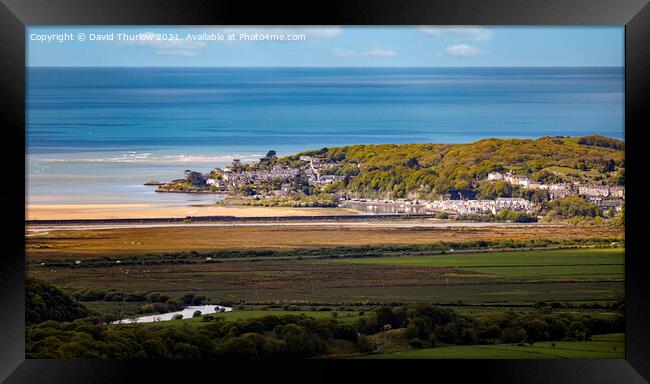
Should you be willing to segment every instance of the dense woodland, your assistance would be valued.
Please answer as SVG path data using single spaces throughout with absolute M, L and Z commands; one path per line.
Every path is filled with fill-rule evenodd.
M 72 321 L 79 318 L 83 318 L 91 315 L 91 312 L 71 297 L 52 285 L 33 279 L 29 278 L 26 280 L 25 295 L 26 315 L 25 320 L 27 325 L 38 323 L 48 320 L 61 321 Z
M 544 137 L 537 139 L 487 139 L 467 144 L 413 144 L 355 145 L 309 151 L 277 160 L 286 164 L 297 164 L 300 155 L 320 157 L 340 165 L 332 169 L 332 173 L 347 176 L 344 181 L 328 187 L 326 192 L 345 192 L 353 195 L 401 198 L 416 195 L 420 197 L 436 197 L 447 194 L 461 194 L 465 196 L 496 197 L 482 182 L 489 172 L 514 170 L 518 175 L 527 175 L 533 180 L 546 183 L 567 182 L 579 182 L 616 185 L 624 185 L 624 142 L 617 140 L 596 135 L 576 138 L 564 137 Z M 500 195 L 509 195 L 520 193 L 513 189 Z

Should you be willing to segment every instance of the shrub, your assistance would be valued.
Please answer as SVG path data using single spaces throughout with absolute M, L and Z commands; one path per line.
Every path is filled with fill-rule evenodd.
M 407 327 L 405 332 L 405 336 L 409 339 L 419 339 L 424 340 L 428 339 L 431 333 L 431 329 L 428 323 L 422 318 L 416 317 L 410 321 Z
M 548 329 L 549 340 L 562 340 L 566 337 L 567 331 L 567 326 L 562 320 L 555 318 L 550 318 L 545 320 L 548 325 Z
M 540 341 L 544 340 L 548 340 L 550 335 L 548 331 L 548 327 L 547 323 L 539 319 L 534 320 L 523 323 L 523 327 L 526 331 L 527 336 L 529 341 L 532 342 Z
M 578 140 L 578 144 L 582 145 L 600 147 L 607 148 L 611 148 L 619 150 L 624 150 L 625 145 L 624 142 L 614 139 L 598 135 L 587 136 L 583 137 Z
M 517 326 L 512 327 L 508 327 L 503 330 L 503 341 L 507 343 L 523 343 L 528 340 L 528 336 L 526 331 L 523 327 Z
M 410 345 L 415 348 L 419 349 L 424 348 L 428 345 L 427 344 L 424 340 L 418 338 L 414 338 L 409 341 L 409 345 Z
M 582 322 L 578 321 L 573 321 L 570 325 L 567 332 L 567 336 L 569 339 L 581 341 L 587 339 L 589 335 L 588 329 Z
M 519 212 L 507 210 L 501 210 L 496 214 L 495 219 L 498 221 L 522 222 L 537 222 L 538 218 L 534 215 L 523 212 Z
M 502 330 L 498 325 L 494 324 L 483 328 L 479 331 L 479 338 L 480 338 L 487 341 L 493 341 L 501 339 L 503 335 L 503 331 Z
M 364 335 L 362 335 L 357 338 L 356 344 L 360 351 L 365 353 L 369 353 L 373 351 L 373 346 L 368 337 Z
M 436 347 L 437 342 L 437 338 L 436 338 L 435 334 L 431 333 L 428 340 L 429 342 L 429 347 L 432 348 Z
M 337 323 L 334 328 L 332 336 L 335 338 L 340 339 L 346 340 L 354 342 L 358 340 L 358 334 L 354 326 L 350 324 L 339 324 Z

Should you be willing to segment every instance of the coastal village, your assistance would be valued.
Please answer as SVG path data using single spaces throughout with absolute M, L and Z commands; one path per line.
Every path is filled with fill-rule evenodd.
M 334 183 L 341 185 L 346 177 L 336 172 L 342 166 L 338 162 L 315 156 L 301 155 L 291 162 L 279 162 L 273 150 L 257 164 L 243 164 L 235 158 L 231 166 L 213 169 L 210 173 L 205 174 L 189 170 L 185 170 L 185 178 L 175 180 L 165 184 L 153 180 L 146 184 L 158 186 L 157 192 L 199 193 L 219 193 L 243 199 L 267 199 L 275 197 L 288 197 L 300 194 L 304 187 L 322 190 Z M 377 214 L 425 214 L 478 215 L 495 214 L 504 210 L 534 214 L 539 211 L 539 205 L 522 197 L 498 197 L 494 199 L 453 198 L 449 195 L 436 199 L 403 198 L 399 199 L 375 199 L 351 196 L 339 189 L 333 194 L 339 207 Z M 504 172 L 490 172 L 480 183 L 505 182 L 522 190 L 544 191 L 549 201 L 575 196 L 579 196 L 589 203 L 594 204 L 604 212 L 619 212 L 624 208 L 625 192 L 624 186 L 588 184 L 578 182 L 546 183 L 531 180 L 528 176 L 520 175 L 511 170 Z
M 395 200 L 373 199 L 356 199 L 343 200 L 340 204 L 344 207 L 383 213 L 428 214 L 434 214 L 442 212 L 465 215 L 497 213 L 502 210 L 507 210 L 519 212 L 534 213 L 538 207 L 533 203 L 523 198 L 497 198 L 493 200 L 455 199 L 434 200 L 400 199 Z M 625 189 L 621 186 L 593 185 L 574 183 L 545 184 L 533 181 L 525 176 L 516 175 L 512 172 L 503 173 L 491 172 L 485 180 L 489 182 L 503 180 L 514 186 L 519 186 L 524 189 L 548 191 L 550 201 L 573 196 L 580 196 L 587 201 L 596 205 L 604 211 L 611 209 L 618 213 L 624 207 L 625 195 Z
M 202 174 L 196 171 L 186 170 L 184 179 L 177 179 L 165 184 L 152 180 L 144 184 L 158 186 L 157 192 L 219 193 L 232 193 L 247 187 L 257 188 L 266 191 L 267 195 L 261 195 L 257 197 L 274 196 L 286 196 L 298 191 L 291 187 L 296 184 L 297 179 L 305 180 L 310 186 L 321 187 L 339 181 L 343 181 L 344 176 L 326 173 L 337 167 L 337 163 L 324 161 L 318 158 L 307 156 L 300 156 L 298 168 L 277 163 L 268 168 L 253 167 L 242 165 L 239 159 L 235 159 L 231 166 L 223 168 L 214 168 L 209 174 Z M 275 155 L 268 155 L 260 161 L 268 159 L 275 159 Z

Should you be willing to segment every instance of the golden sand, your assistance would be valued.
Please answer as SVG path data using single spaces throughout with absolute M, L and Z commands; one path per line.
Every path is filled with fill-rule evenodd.
M 172 206 L 148 204 L 131 203 L 127 204 L 61 204 L 45 205 L 31 204 L 26 206 L 26 220 L 106 219 L 139 218 L 183 218 L 189 216 L 226 216 L 249 217 L 288 216 L 319 216 L 357 214 L 355 210 L 339 208 L 295 208 L 273 207 L 248 207 L 196 206 Z

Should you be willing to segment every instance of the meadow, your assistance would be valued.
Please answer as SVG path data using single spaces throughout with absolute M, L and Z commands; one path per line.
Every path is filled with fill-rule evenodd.
M 624 279 L 624 249 L 620 248 L 612 249 L 575 249 L 496 252 L 466 253 L 458 253 L 439 255 L 411 256 L 338 260 L 334 262 L 373 265 L 371 264 L 383 265 L 425 267 L 441 267 L 456 268 L 463 271 L 472 271 L 485 276 L 511 278 L 541 278 L 556 279 L 560 277 L 591 280 L 598 279 Z
M 572 341 L 538 342 L 531 345 L 526 344 L 520 345 L 511 344 L 489 345 L 451 346 L 386 353 L 362 356 L 361 358 L 372 359 L 557 359 L 576 358 L 599 359 L 624 359 L 624 334 L 618 333 L 592 336 L 592 341 Z
M 91 310 L 91 321 L 107 322 L 139 315 L 178 310 L 183 305 L 201 305 L 185 301 L 189 294 L 207 304 L 221 304 L 235 308 L 232 312 L 138 325 L 104 325 L 106 333 L 134 337 L 141 331 L 164 340 L 171 335 L 193 338 L 235 325 L 265 324 L 270 317 L 288 317 L 306 326 L 335 322 L 348 339 L 326 338 L 315 354 L 329 357 L 408 358 L 622 358 L 624 341 L 599 339 L 598 333 L 620 332 L 624 295 L 624 238 L 619 228 L 539 225 L 441 228 L 433 227 L 400 227 L 387 223 L 378 226 L 350 225 L 259 225 L 204 227 L 118 228 L 94 230 L 55 230 L 26 238 L 28 276 L 57 286 Z M 401 306 L 426 304 L 437 305 L 473 319 L 458 326 L 472 328 L 472 340 L 457 339 L 438 327 L 430 329 L 436 336 L 435 349 L 427 337 L 413 339 L 404 323 L 388 330 L 369 325 L 386 307 L 398 314 Z M 511 333 L 518 327 L 533 327 L 535 318 L 565 322 L 567 338 L 539 339 L 532 344 L 513 343 Z M 34 328 L 30 357 L 93 356 L 97 349 L 76 352 L 37 342 L 42 332 Z M 499 340 L 477 339 L 483 328 L 476 324 L 499 324 L 504 332 Z M 200 352 L 206 356 L 231 356 L 235 345 L 218 338 L 220 348 Z M 584 341 L 572 325 L 578 319 L 596 331 L 591 341 Z M 195 349 L 181 353 L 173 347 L 168 356 L 198 356 Z M 272 341 L 283 335 L 264 331 L 259 335 Z M 360 339 L 347 328 L 362 330 Z M 381 354 L 370 353 L 376 345 L 381 345 Z M 83 338 L 84 328 L 71 332 Z M 62 328 L 43 332 L 69 332 Z M 114 349 L 101 350 L 109 357 Z M 460 328 L 451 334 L 465 335 Z
M 235 259 L 218 262 L 195 262 L 156 265 L 140 264 L 124 266 L 116 265 L 97 267 L 53 267 L 34 265 L 28 268 L 28 275 L 65 288 L 70 293 L 82 294 L 99 289 L 131 293 L 159 292 L 170 297 L 179 297 L 186 294 L 203 295 L 209 303 L 237 302 L 248 303 L 324 303 L 337 304 L 354 303 L 430 302 L 439 304 L 501 306 L 531 306 L 535 303 L 557 301 L 578 305 L 586 303 L 607 303 L 622 300 L 624 296 L 624 253 L 622 249 L 571 249 L 567 250 L 530 250 L 473 253 L 459 252 L 454 254 L 334 259 L 319 260 L 307 259 L 278 260 L 270 259 L 255 260 Z M 91 301 L 91 307 L 102 313 L 111 313 L 119 309 L 128 312 L 134 308 L 135 302 Z
M 428 227 L 424 225 L 435 221 L 428 220 L 421 223 L 407 221 L 408 227 L 401 227 L 390 221 L 379 225 L 364 223 L 314 225 L 307 222 L 289 226 L 277 223 L 270 225 L 246 225 L 202 226 L 184 225 L 172 227 L 115 228 L 105 229 L 79 230 L 64 229 L 35 234 L 27 228 L 29 235 L 26 239 L 26 254 L 29 262 L 39 262 L 64 259 L 75 260 L 169 254 L 175 252 L 205 252 L 224 251 L 318 249 L 345 247 L 428 245 L 446 242 L 497 241 L 530 241 L 544 239 L 564 241 L 599 239 L 623 240 L 624 229 L 613 227 L 585 227 L 566 225 L 530 225 L 475 227 Z
M 608 314 L 610 309 L 592 309 L 609 307 L 624 300 L 624 262 L 623 233 L 621 228 L 536 225 L 440 228 L 418 226 L 412 221 L 400 221 L 401 227 L 392 222 L 381 222 L 371 225 L 311 225 L 307 223 L 287 225 L 196 226 L 120 228 L 83 230 L 54 230 L 26 238 L 27 275 L 62 288 L 99 315 L 123 318 L 133 314 L 149 313 L 152 304 L 138 300 L 137 296 L 159 293 L 175 300 L 189 294 L 204 296 L 204 303 L 229 305 L 239 309 L 221 316 L 234 320 L 276 314 L 295 314 L 299 312 L 281 310 L 286 305 L 297 306 L 301 314 L 328 319 L 334 309 L 342 322 L 353 319 L 362 311 L 384 304 L 427 302 L 450 307 L 479 318 L 498 317 L 511 310 L 521 313 L 533 310 L 537 302 L 558 302 L 567 307 L 563 311 Z M 170 321 L 167 326 L 183 324 L 202 325 L 202 318 Z M 548 248 L 531 249 L 533 245 L 543 246 L 549 241 Z M 322 306 L 332 307 L 331 311 L 319 311 Z M 557 250 L 557 245 L 573 248 Z

